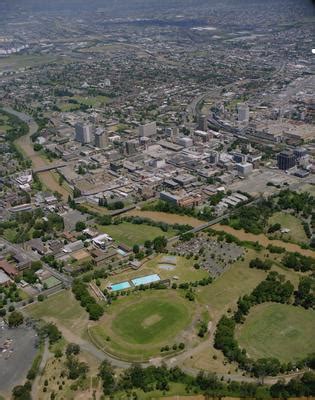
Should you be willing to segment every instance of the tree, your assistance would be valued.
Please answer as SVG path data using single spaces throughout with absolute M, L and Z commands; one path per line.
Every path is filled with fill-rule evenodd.
M 23 314 L 17 311 L 13 311 L 10 315 L 9 313 L 8 322 L 9 326 L 12 327 L 16 327 L 22 324 L 23 324 L 24 319 Z
M 110 225 L 112 221 L 112 219 L 110 215 L 102 215 L 97 217 L 97 223 L 104 226 L 106 225 Z
M 93 304 L 88 304 L 87 309 L 87 310 L 89 314 L 89 318 L 92 320 L 97 320 L 103 315 L 104 311 L 103 307 L 100 305 L 96 303 L 91 303 Z
M 78 355 L 80 352 L 80 346 L 77 344 L 73 343 L 69 343 L 67 346 L 66 350 L 66 354 L 67 356 L 70 355 L 75 354 L 73 355 Z
M 315 280 L 310 277 L 302 277 L 299 282 L 298 289 L 295 293 L 295 300 L 294 304 L 296 305 L 300 305 L 306 309 L 315 307 L 315 297 L 313 293 L 312 287 L 314 287 L 315 281 Z
M 138 254 L 140 250 L 138 243 L 137 245 L 136 243 L 133 247 L 133 252 L 136 254 Z
M 272 263 L 272 261 L 270 260 L 262 260 L 258 258 L 254 258 L 256 259 L 251 260 L 249 266 L 251 267 L 249 268 L 254 268 L 261 269 L 266 271 L 271 269 Z
M 75 226 L 75 230 L 78 232 L 80 232 L 84 230 L 85 228 L 86 230 L 86 225 L 84 221 L 78 221 Z
M 47 323 L 42 329 L 41 332 L 43 335 L 48 337 L 50 345 L 55 343 L 60 339 L 62 338 L 62 334 L 61 333 L 55 324 L 51 323 Z
M 123 209 L 125 205 L 124 204 L 122 201 L 116 201 L 116 202 L 108 204 L 108 209 L 113 210 Z
M 31 395 L 31 384 L 28 382 L 26 382 L 25 385 L 19 385 L 14 387 L 12 393 L 12 395 L 14 400 L 32 400 Z
M 115 390 L 115 385 L 116 387 L 114 375 L 115 376 L 113 367 L 111 365 L 108 361 L 104 360 L 100 366 L 99 369 L 99 375 L 102 380 L 103 384 L 103 390 L 105 395 L 109 395 L 113 393 Z
M 152 242 L 150 240 L 146 240 L 144 244 L 144 246 L 146 249 L 150 249 L 152 246 Z
M 275 358 L 261 358 L 256 361 L 253 366 L 253 371 L 255 376 L 261 378 L 263 383 L 264 378 L 267 376 L 276 376 L 280 371 L 281 365 L 279 360 Z
M 81 196 L 81 192 L 78 188 L 74 187 L 73 193 L 73 197 L 76 198 L 80 197 Z
M 39 294 L 37 298 L 39 302 L 43 302 L 44 300 L 45 299 L 43 294 Z
M 42 150 L 43 146 L 41 144 L 37 143 L 35 143 L 33 147 L 34 151 L 38 151 Z
M 153 241 L 153 246 L 155 251 L 158 252 L 163 252 L 165 249 L 167 245 L 167 239 L 163 236 L 157 236 Z
M 88 365 L 84 362 L 80 362 L 76 357 L 72 355 L 68 355 L 67 358 L 66 365 L 68 369 L 68 378 L 73 380 L 78 378 L 82 376 L 85 376 L 89 369 Z

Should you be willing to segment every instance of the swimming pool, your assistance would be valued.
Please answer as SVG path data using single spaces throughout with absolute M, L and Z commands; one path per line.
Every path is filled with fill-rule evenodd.
M 131 287 L 130 283 L 127 281 L 123 282 L 122 282 L 115 284 L 111 285 L 110 287 L 111 291 L 117 291 L 127 289 Z
M 132 279 L 131 283 L 132 282 L 134 286 L 137 286 L 149 284 L 155 282 L 157 282 L 161 280 L 158 274 L 151 274 L 153 275 L 149 275 L 133 279 Z
M 118 253 L 123 256 L 124 256 L 128 253 L 123 250 L 119 248 L 117 249 L 117 253 Z

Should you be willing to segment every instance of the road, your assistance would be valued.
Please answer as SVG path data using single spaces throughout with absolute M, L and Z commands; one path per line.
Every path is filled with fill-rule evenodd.
M 44 346 L 44 350 L 37 375 L 35 379 L 32 384 L 32 388 L 31 395 L 32 400 L 36 400 L 39 399 L 39 394 L 38 394 L 40 378 L 48 360 L 52 355 L 49 350 L 49 346 L 48 339 L 46 339 L 45 342 Z

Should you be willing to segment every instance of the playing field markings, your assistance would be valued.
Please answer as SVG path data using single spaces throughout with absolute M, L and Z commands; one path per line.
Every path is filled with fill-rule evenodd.
M 154 314 L 146 318 L 141 324 L 144 328 L 149 327 L 161 321 L 162 317 L 158 314 Z

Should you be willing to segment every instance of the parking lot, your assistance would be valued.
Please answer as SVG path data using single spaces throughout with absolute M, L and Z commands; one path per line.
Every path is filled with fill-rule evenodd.
M 203 234 L 201 234 L 187 242 L 178 243 L 176 247 L 176 252 L 182 256 L 186 256 L 192 253 L 195 255 L 198 253 L 199 257 L 196 261 L 201 267 L 207 269 L 213 277 L 217 277 L 229 268 L 231 264 L 241 257 L 244 251 L 242 248 L 233 243 L 219 242 L 213 237 L 210 238 Z
M 35 356 L 37 351 L 36 347 L 37 341 L 37 335 L 33 328 L 24 326 L 16 328 L 9 328 L 0 317 L 0 394 L 8 396 L 13 387 L 23 382 Z

